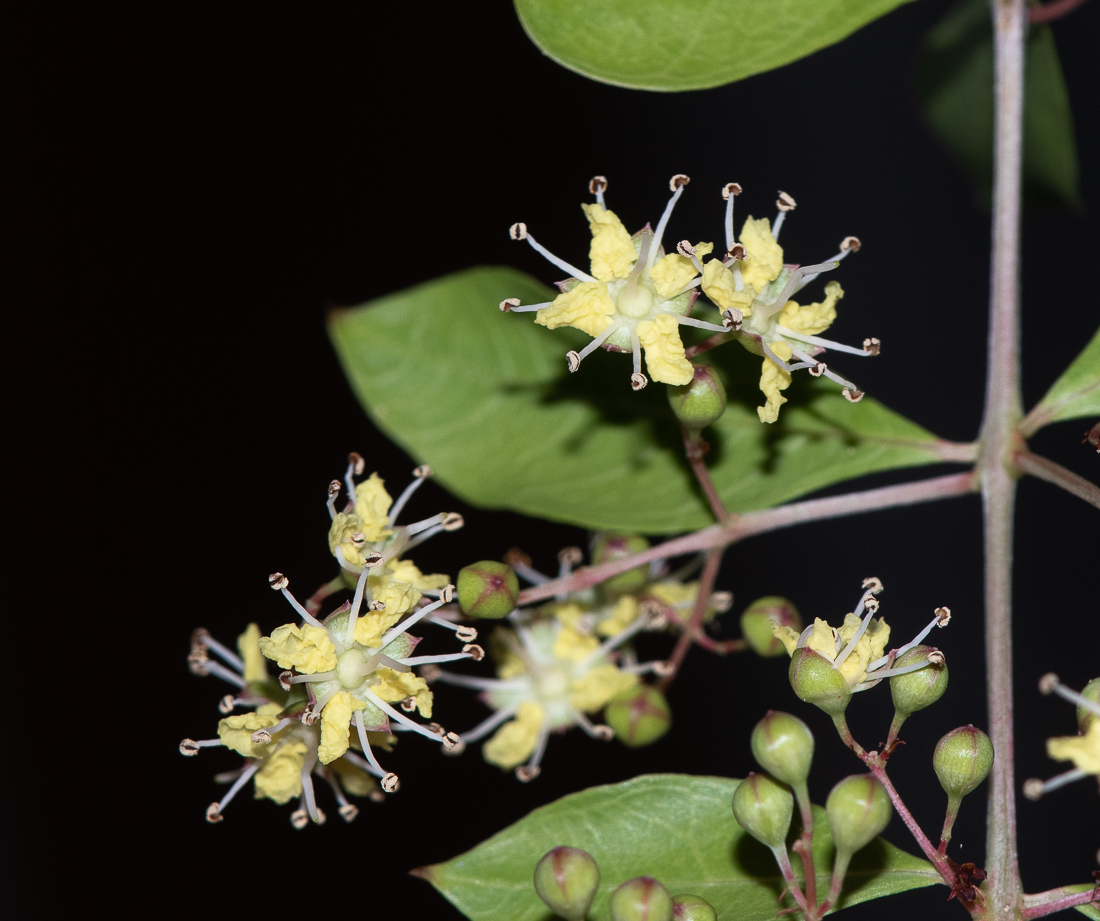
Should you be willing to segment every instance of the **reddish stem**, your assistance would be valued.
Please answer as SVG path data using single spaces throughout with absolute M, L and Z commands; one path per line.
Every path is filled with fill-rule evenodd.
M 1017 450 L 1013 456 L 1014 464 L 1022 471 L 1060 487 L 1100 509 L 1100 488 L 1086 479 L 1054 462 L 1025 450 Z
M 694 474 L 707 499 L 712 511 L 720 523 L 729 519 L 729 515 L 710 477 L 705 462 L 705 456 L 709 449 L 709 445 L 697 432 L 693 433 L 686 426 L 681 425 L 686 456 Z
M 1032 7 L 1028 13 L 1029 23 L 1034 24 L 1047 23 L 1061 18 L 1083 4 L 1086 0 L 1052 0 L 1054 1 L 1038 7 Z
M 721 562 L 723 549 L 712 549 L 708 554 L 700 580 L 697 595 L 690 620 L 683 630 L 669 659 L 670 671 L 657 686 L 662 693 L 666 691 L 676 677 L 689 648 L 700 632 L 705 612 Z
M 1090 890 L 1069 894 L 1062 894 L 1070 887 L 1065 887 L 1038 894 L 1024 896 L 1025 907 L 1022 911 L 1022 917 L 1026 919 L 1040 918 L 1050 914 L 1080 905 L 1095 903 L 1100 903 L 1100 882 Z M 1050 896 L 1049 901 L 1039 902 L 1033 901 Z
M 730 340 L 732 334 L 726 333 L 716 333 L 702 342 L 685 350 L 685 357 L 689 360 L 696 356 L 725 343 Z

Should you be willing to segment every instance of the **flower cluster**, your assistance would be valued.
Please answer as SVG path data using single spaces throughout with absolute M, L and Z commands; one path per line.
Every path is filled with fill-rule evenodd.
M 1040 691 L 1045 694 L 1054 693 L 1077 706 L 1078 735 L 1055 737 L 1047 740 L 1047 754 L 1054 760 L 1071 762 L 1075 767 L 1044 782 L 1037 779 L 1031 779 L 1025 782 L 1023 792 L 1030 799 L 1037 800 L 1044 795 L 1069 783 L 1091 776 L 1096 777 L 1100 783 L 1100 677 L 1092 679 L 1080 693 L 1061 683 L 1057 675 L 1047 673 L 1040 681 Z

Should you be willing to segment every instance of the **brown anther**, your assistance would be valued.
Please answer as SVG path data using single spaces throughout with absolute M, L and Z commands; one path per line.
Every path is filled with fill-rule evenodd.
M 571 350 L 566 353 L 567 368 L 571 373 L 575 373 L 579 368 L 581 364 L 581 360 L 578 353 L 574 350 Z
M 189 757 L 195 756 L 199 753 L 200 747 L 195 740 L 187 738 L 182 740 L 179 746 L 179 750 L 182 755 Z
M 455 531 L 463 527 L 464 523 L 464 519 L 461 514 L 452 512 L 446 514 L 442 521 L 442 525 L 443 529 L 449 532 Z
M 384 775 L 380 782 L 383 791 L 387 793 L 395 793 L 399 787 L 399 778 L 395 773 L 389 772 Z
M 477 639 L 478 632 L 475 628 L 468 626 L 458 626 L 456 630 L 456 636 L 462 643 L 469 643 Z
M 652 662 L 652 669 L 655 675 L 659 677 L 667 677 L 675 673 L 675 665 L 669 660 Z
M 688 258 L 695 255 L 696 253 L 695 247 L 692 246 L 688 240 L 683 240 L 678 243 L 676 248 L 679 255 Z
M 474 644 L 467 644 L 462 647 L 462 652 L 468 654 L 476 661 L 481 661 L 484 657 L 485 653 L 483 648 L 481 646 Z
M 532 563 L 532 558 L 519 548 L 512 548 L 505 553 L 502 561 L 511 566 L 521 565 L 529 567 Z
M 370 602 L 368 606 L 370 611 L 380 611 L 385 610 L 386 605 L 385 602 L 379 599 L 377 599 Z
M 511 239 L 516 240 L 525 240 L 527 233 L 526 225 L 521 222 L 517 222 L 510 227 L 509 232 Z
M 289 584 L 289 581 L 285 575 L 280 572 L 269 574 L 269 584 L 272 589 L 277 591 L 281 591 L 287 588 Z
M 734 243 L 728 251 L 729 258 L 739 261 L 745 261 L 748 255 L 746 247 L 741 243 Z
M 592 727 L 593 736 L 598 739 L 604 741 L 611 741 L 614 737 L 614 730 L 609 725 L 601 724 L 597 724 Z
M 400 704 L 401 708 L 406 712 L 413 712 L 416 708 L 416 704 L 417 704 L 415 696 L 408 696 L 401 701 Z
M 223 817 L 219 811 L 220 803 L 216 802 L 210 804 L 206 811 L 206 821 L 213 824 L 223 821 Z
M 191 635 L 191 642 L 192 648 L 197 647 L 206 647 L 206 641 L 210 636 L 209 632 L 204 628 L 196 628 Z
M 645 388 L 648 383 L 648 378 L 643 373 L 634 373 L 631 377 L 631 386 L 634 391 L 639 391 Z
M 464 753 L 468 744 L 460 738 L 456 736 L 459 742 L 448 748 L 445 743 L 443 747 L 443 753 L 448 756 L 456 757 Z M 452 733 L 451 735 L 456 735 Z
M 311 726 L 315 724 L 318 718 L 318 714 L 313 709 L 307 708 L 301 714 L 299 718 L 302 723 L 307 726 Z
M 866 599 L 864 603 L 867 610 L 876 614 L 880 606 L 878 599 L 872 597 Z
M 648 632 L 659 632 L 665 630 L 669 625 L 669 618 L 667 614 L 662 611 L 650 617 L 646 626 L 644 629 Z
M 339 480 L 332 480 L 328 486 L 328 497 L 331 499 L 336 497 L 340 492 L 342 485 Z
M 827 368 L 827 364 L 823 362 L 818 362 L 808 369 L 811 376 L 815 377 L 819 377 L 824 373 Z
M 861 586 L 873 594 L 880 594 L 884 589 L 882 581 L 876 577 L 867 577 L 863 581 Z
M 790 211 L 796 209 L 796 202 L 788 193 L 780 191 L 776 204 L 777 208 L 782 212 Z
M 951 610 L 946 607 L 937 607 L 934 612 L 938 619 L 938 625 L 940 628 L 947 626 L 951 619 Z
M 670 180 L 670 191 L 675 192 L 680 188 L 690 183 L 690 178 L 684 174 L 675 174 Z
M 515 768 L 515 775 L 522 783 L 527 783 L 535 779 L 541 772 L 541 768 L 537 766 L 532 767 L 525 765 Z
M 262 728 L 253 732 L 250 737 L 251 741 L 255 744 L 267 744 L 271 742 L 271 734 L 267 729 Z
M 723 327 L 731 331 L 737 331 L 741 329 L 743 321 L 743 314 L 738 308 L 727 308 L 721 314 Z
M 1059 677 L 1054 673 L 1047 673 L 1040 678 L 1038 687 L 1041 694 L 1047 695 L 1051 694 L 1060 683 Z
M 432 722 L 425 727 L 430 731 L 441 737 L 446 733 L 445 729 L 440 723 Z
M 583 554 L 580 548 L 573 546 L 568 546 L 560 550 L 558 554 L 558 559 L 560 563 L 571 566 L 575 566 L 581 563 L 583 559 Z
M 601 175 L 597 175 L 592 178 L 589 183 L 589 192 L 593 195 L 606 190 L 608 186 L 607 178 Z
M 433 469 L 430 465 L 424 464 L 416 467 L 413 471 L 413 476 L 417 478 L 424 479 L 432 477 L 435 474 Z
M 307 810 L 303 809 L 299 809 L 291 813 L 290 817 L 290 821 L 294 829 L 301 830 L 305 828 L 309 822 L 309 816 Z
M 280 686 L 285 691 L 289 691 L 291 688 L 291 684 L 289 680 L 293 675 L 293 671 L 289 670 L 285 670 L 279 674 L 278 679 Z
M 1044 785 L 1041 779 L 1033 778 L 1025 781 L 1023 785 L 1023 795 L 1028 799 L 1032 801 L 1036 801 L 1042 798 Z
M 440 598 L 444 603 L 448 603 L 452 602 L 455 596 L 456 589 L 453 584 L 447 584 L 441 591 Z
M 235 706 L 235 700 L 232 694 L 227 694 L 218 702 L 218 711 L 224 715 L 227 715 L 231 713 Z
M 347 803 L 339 808 L 339 814 L 346 823 L 349 823 L 355 820 L 359 813 L 358 807 L 351 803 Z
M 866 338 L 863 342 L 862 346 L 865 352 L 869 353 L 872 356 L 876 356 L 880 354 L 881 348 L 881 343 L 879 339 L 875 338 Z
M 743 191 L 739 183 L 732 182 L 722 186 L 722 196 L 723 200 L 728 200 L 731 195 L 736 197 L 738 195 Z
M 353 473 L 357 476 L 362 475 L 365 469 L 365 461 L 363 457 L 356 452 L 351 452 L 348 456 L 348 463 L 351 468 Z
M 937 649 L 929 653 L 926 660 L 932 665 L 939 667 L 945 666 L 945 656 L 943 652 Z
M 199 646 L 195 646 L 188 655 L 187 660 L 189 669 L 193 674 L 201 676 L 207 676 L 210 672 L 207 666 L 208 658 L 205 647 Z
M 432 683 L 440 677 L 442 670 L 439 666 L 432 664 L 428 664 L 421 667 L 420 674 L 423 679 L 428 683 Z
M 855 390 L 851 390 L 847 388 L 843 388 L 842 394 L 846 400 L 847 400 L 851 403 L 857 403 L 864 397 L 864 392 L 857 389 Z
M 716 591 L 711 594 L 709 600 L 709 607 L 719 613 L 723 613 L 727 611 L 732 607 L 733 601 L 733 593 L 728 591 Z
M 860 250 L 862 244 L 858 237 L 849 235 L 845 237 L 840 244 L 841 251 L 846 252 L 856 252 Z
M 521 300 L 518 298 L 508 298 L 500 301 L 499 308 L 501 311 L 506 313 L 521 305 Z
M 447 732 L 442 739 L 442 743 L 444 751 L 454 751 L 462 742 L 461 738 L 455 732 Z
M 367 541 L 364 533 L 357 531 L 353 531 L 350 536 L 350 541 L 357 549 L 362 547 L 365 543 Z
M 386 561 L 382 553 L 375 551 L 367 553 L 364 557 L 364 566 L 369 569 L 381 566 Z

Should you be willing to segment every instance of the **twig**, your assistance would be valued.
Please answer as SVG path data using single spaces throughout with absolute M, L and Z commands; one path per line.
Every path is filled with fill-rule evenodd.
M 1086 0 L 1052 0 L 1054 1 L 1038 7 L 1031 8 L 1028 13 L 1029 23 L 1034 24 L 1047 23 L 1058 19 L 1066 15 L 1084 3 Z
M 716 333 L 694 346 L 689 347 L 685 351 L 685 357 L 689 360 L 696 356 L 723 344 L 732 339 L 732 334 L 728 333 Z
M 1025 907 L 1022 912 L 1022 917 L 1026 919 L 1040 918 L 1050 914 L 1080 905 L 1092 903 L 1100 903 L 1100 881 L 1094 886 L 1081 892 L 1067 893 L 1068 889 L 1076 887 L 1064 887 L 1037 894 L 1024 896 Z
M 689 648 L 701 628 L 704 615 L 722 559 L 724 548 L 710 550 L 700 578 L 697 595 L 689 622 L 684 628 L 668 661 L 670 668 L 669 673 L 660 681 L 658 688 L 663 694 L 676 677 Z
M 696 432 L 694 433 L 685 426 L 681 424 L 685 453 L 692 470 L 710 505 L 713 513 L 720 523 L 728 519 L 729 515 L 710 476 L 705 463 L 705 456 L 709 449 L 709 444 Z
M 1100 488 L 1077 474 L 1054 462 L 1025 450 L 1019 450 L 1014 455 L 1016 466 L 1022 471 L 1060 487 L 1100 509 Z

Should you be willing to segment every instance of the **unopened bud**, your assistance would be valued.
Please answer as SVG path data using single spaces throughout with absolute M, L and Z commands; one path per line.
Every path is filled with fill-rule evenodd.
M 888 794 L 882 784 L 870 774 L 856 774 L 841 780 L 831 791 L 826 802 L 826 814 L 838 852 L 852 854 L 866 846 L 886 828 L 892 816 L 892 808 Z
M 1076 711 L 1079 733 L 1085 734 L 1094 720 L 1098 719 L 1097 714 L 1082 704 L 1078 704 Z M 1095 703 L 1100 703 L 1100 676 L 1090 681 L 1082 690 L 1082 696 Z
M 513 569 L 505 563 L 485 560 L 460 569 L 457 581 L 457 595 L 462 611 L 469 616 L 490 619 L 502 619 L 515 609 L 519 591 L 518 579 Z
M 793 813 L 794 798 L 789 788 L 766 774 L 750 772 L 738 786 L 733 795 L 733 813 L 739 825 L 769 848 L 776 848 L 784 846 Z
M 596 534 L 591 547 L 592 561 L 593 565 L 615 561 L 649 549 L 650 545 L 649 541 L 640 535 L 611 532 L 601 532 Z M 647 563 L 641 566 L 621 573 L 603 582 L 599 589 L 607 596 L 617 597 L 639 591 L 649 579 Z
M 829 660 L 807 646 L 796 650 L 792 656 L 789 671 L 789 679 L 793 689 L 799 698 L 818 707 L 835 718 L 844 712 L 851 698 L 851 692 L 843 676 Z
M 534 887 L 540 898 L 555 914 L 569 921 L 583 921 L 599 889 L 600 873 L 597 863 L 591 855 L 581 849 L 565 846 L 558 846 L 546 853 L 537 863 L 534 873 Z
M 951 801 L 960 799 L 976 789 L 988 776 L 994 761 L 994 750 L 991 742 L 986 734 L 972 725 L 951 730 L 937 743 L 933 758 L 933 765 L 942 786 Z
M 805 785 L 811 766 L 815 744 L 812 732 L 802 720 L 788 713 L 777 711 L 768 711 L 764 718 L 754 727 L 751 737 L 751 748 L 757 763 L 766 771 L 779 780 L 795 788 Z
M 611 896 L 609 905 L 611 921 L 673 921 L 673 899 L 666 887 L 653 877 L 643 876 L 628 881 L 619 886 Z
M 651 685 L 637 685 L 615 696 L 607 706 L 605 713 L 605 719 L 623 744 L 632 748 L 642 747 L 653 743 L 663 736 L 671 727 L 671 710 L 663 694 Z
M 726 390 L 716 370 L 708 365 L 696 364 L 693 368 L 693 380 L 687 384 L 676 386 L 668 385 L 668 396 L 671 407 L 679 420 L 690 430 L 696 432 L 716 422 L 725 413 L 726 403 Z
M 786 648 L 781 640 L 774 635 L 773 624 L 791 627 L 797 634 L 802 632 L 802 621 L 797 609 L 788 599 L 777 596 L 766 596 L 751 603 L 741 615 L 740 626 L 743 637 L 751 648 L 761 657 L 774 657 L 786 653 Z
M 929 646 L 920 645 L 911 649 L 895 660 L 894 667 L 900 667 L 919 664 L 922 660 L 930 662 L 925 668 L 899 675 L 894 676 L 889 679 L 892 698 L 895 707 L 899 714 L 906 716 L 933 704 L 944 694 L 948 681 L 948 670 L 941 656 L 934 656 L 938 651 Z M 933 658 L 939 658 L 939 663 L 935 662 Z
M 717 921 L 717 913 L 713 906 L 701 897 L 689 894 L 682 894 L 674 897 L 673 916 L 674 921 Z

